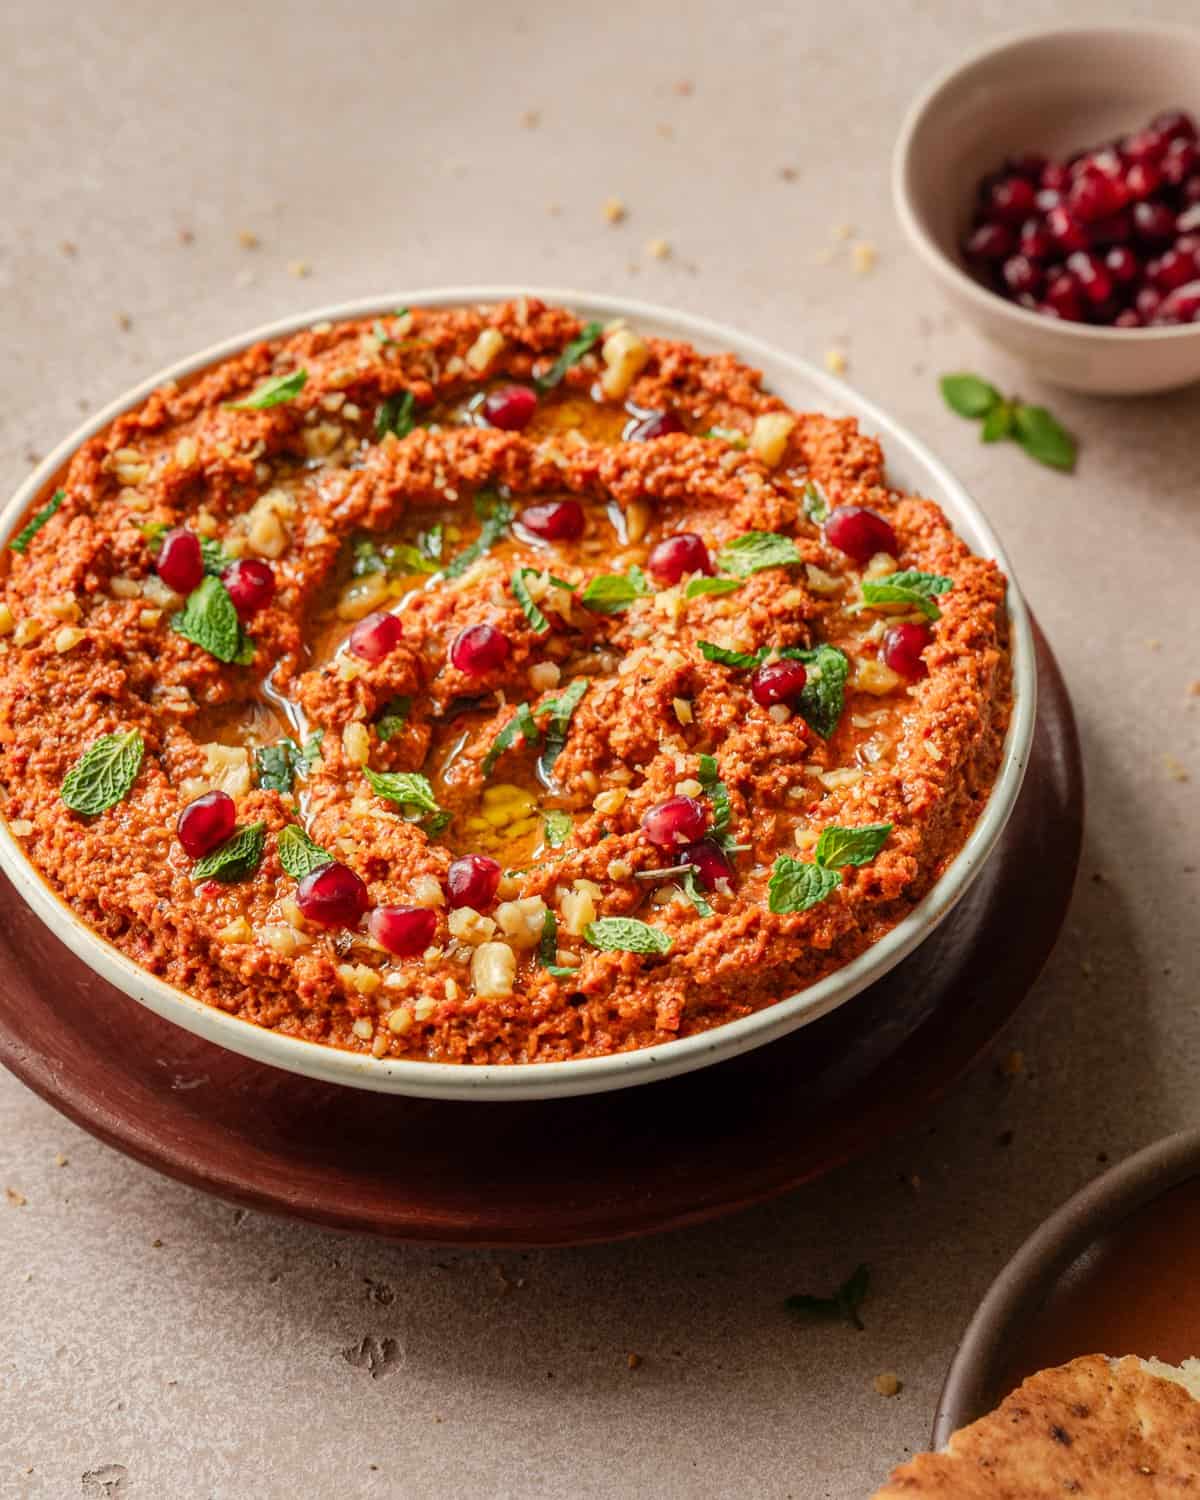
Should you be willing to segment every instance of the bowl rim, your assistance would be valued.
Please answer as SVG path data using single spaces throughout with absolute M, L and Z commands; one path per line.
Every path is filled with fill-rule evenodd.
M 1011 1330 L 1033 1312 L 1063 1272 L 1101 1235 L 1166 1192 L 1200 1174 L 1200 1128 L 1191 1128 L 1158 1140 L 1094 1178 L 1054 1211 L 1026 1240 L 994 1279 L 963 1333 L 948 1370 L 938 1403 L 931 1439 L 933 1449 L 942 1449 L 956 1429 L 982 1414 L 982 1405 L 993 1398 L 990 1388 Z
M 891 158 L 891 187 L 894 209 L 905 234 L 924 262 L 939 276 L 945 277 L 981 311 L 1014 320 L 1016 325 L 1096 345 L 1128 347 L 1132 340 L 1158 343 L 1200 336 L 1200 323 L 1171 326 L 1125 329 L 1051 319 L 1013 303 L 978 283 L 957 259 L 944 251 L 926 227 L 913 186 L 916 135 L 940 101 L 942 94 L 964 74 L 992 57 L 1038 42 L 1051 42 L 1097 34 L 1135 38 L 1184 39 L 1200 50 L 1200 28 L 1182 23 L 1162 22 L 1132 26 L 1115 23 L 1027 28 L 1006 33 L 969 51 L 938 71 L 913 99 L 902 120 Z
M 161 1016 L 218 1045 L 266 1064 L 325 1081 L 372 1090 L 443 1099 L 506 1100 L 561 1097 L 624 1088 L 680 1074 L 758 1047 L 826 1014 L 887 973 L 924 939 L 957 903 L 998 840 L 1018 795 L 1031 750 L 1036 710 L 1036 663 L 1030 617 L 1007 556 L 986 518 L 961 483 L 919 439 L 850 387 L 806 361 L 714 320 L 618 295 L 529 286 L 471 285 L 374 295 L 321 306 L 232 335 L 155 373 L 98 410 L 52 450 L 0 510 L 0 547 L 4 546 L 26 512 L 81 444 L 168 381 L 185 378 L 262 340 L 281 337 L 317 323 L 369 316 L 394 306 L 440 307 L 496 303 L 526 296 L 571 309 L 582 316 L 625 317 L 655 326 L 657 336 L 684 338 L 790 374 L 854 417 L 949 499 L 958 524 L 967 523 L 974 549 L 994 559 L 1006 575 L 1014 704 L 998 772 L 983 811 L 963 846 L 922 901 L 874 945 L 817 983 L 733 1022 L 659 1045 L 600 1057 L 532 1064 L 450 1064 L 372 1057 L 268 1030 L 205 1003 L 149 973 L 87 926 L 48 886 L 0 817 L 0 866 L 29 906 L 68 948 L 115 987 Z

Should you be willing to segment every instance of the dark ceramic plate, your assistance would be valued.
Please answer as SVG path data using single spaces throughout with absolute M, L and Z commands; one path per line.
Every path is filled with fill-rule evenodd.
M 942 1448 L 954 1431 L 990 1411 L 1027 1373 L 1088 1354 L 1156 1356 L 1173 1363 L 1200 1353 L 1200 1313 L 1194 1293 L 1196 1264 L 1200 1263 L 1200 1129 L 1162 1139 L 1099 1177 L 1070 1199 L 1031 1236 L 995 1280 L 967 1328 L 953 1360 L 940 1398 L 932 1435 L 932 1447 Z

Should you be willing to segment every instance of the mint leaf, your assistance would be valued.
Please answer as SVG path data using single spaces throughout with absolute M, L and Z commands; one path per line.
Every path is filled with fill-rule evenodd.
M 512 717 L 498 733 L 483 760 L 481 769 L 484 776 L 490 775 L 501 755 L 516 744 L 519 737 L 528 745 L 536 744 L 540 739 L 540 733 L 534 720 L 528 703 L 524 702 L 518 705 Z
M 285 871 L 295 879 L 300 880 L 315 870 L 333 862 L 333 857 L 314 842 L 303 829 L 296 825 L 288 825 L 278 834 L 277 849 L 280 861 Z
M 826 900 L 841 883 L 840 873 L 811 863 L 803 863 L 788 856 L 781 855 L 776 859 L 768 889 L 768 905 L 771 912 L 778 914 L 801 913 Z
M 1013 420 L 1016 440 L 1028 455 L 1044 465 L 1069 472 L 1074 468 L 1077 456 L 1077 446 L 1074 439 L 1045 408 L 1018 404 L 1013 407 Z
M 828 500 L 820 486 L 815 481 L 809 480 L 805 483 L 803 494 L 803 512 L 814 525 L 822 525 L 828 518 L 830 511 Z
M 843 1318 L 859 1331 L 865 1330 L 859 1315 L 859 1308 L 866 1297 L 869 1285 L 869 1268 L 861 1263 L 831 1297 L 823 1298 L 805 1294 L 794 1295 L 785 1299 L 785 1307 L 792 1311 L 806 1316 L 820 1318 Z
M 785 657 L 800 660 L 808 670 L 807 679 L 799 701 L 799 711 L 807 723 L 824 739 L 830 738 L 837 728 L 844 706 L 845 685 L 849 674 L 849 660 L 839 648 L 824 643 L 813 649 L 787 648 L 780 654 Z
M 66 490 L 58 489 L 49 502 L 35 514 L 9 544 L 11 549 L 20 554 L 24 554 L 37 533 L 42 529 L 58 510 L 66 498 Z
M 123 800 L 132 788 L 141 765 L 144 752 L 144 742 L 138 729 L 123 734 L 115 733 L 99 737 L 79 758 L 65 775 L 60 793 L 61 799 L 70 810 L 85 816 L 96 816 Z
M 716 559 L 717 566 L 725 573 L 741 578 L 749 576 L 765 569 L 798 565 L 802 559 L 794 541 L 786 536 L 773 532 L 751 531 L 733 540 L 720 551 Z
M 542 931 L 539 944 L 539 960 L 544 967 L 557 967 L 557 919 L 554 911 L 548 906 L 544 913 Z
M 891 823 L 848 826 L 828 825 L 821 830 L 814 854 L 816 864 L 828 869 L 836 869 L 846 866 L 861 866 L 870 862 L 879 853 L 893 828 Z
M 229 593 L 219 579 L 209 576 L 188 596 L 183 609 L 171 618 L 171 626 L 178 634 L 204 649 L 217 659 L 225 663 L 247 664 L 253 660 L 254 644 L 244 631 Z
M 648 595 L 650 590 L 642 570 L 635 565 L 625 574 L 598 575 L 589 582 L 580 597 L 582 604 L 592 612 L 604 614 L 618 613 L 626 609 L 637 599 Z
M 439 815 L 442 811 L 436 800 L 430 783 L 425 776 L 414 772 L 376 772 L 364 766 L 363 773 L 376 795 L 402 808 L 414 808 L 422 813 Z
M 697 776 L 712 807 L 712 832 L 716 834 L 724 832 L 730 826 L 732 811 L 728 790 L 725 784 L 720 778 L 717 760 L 713 755 L 700 755 Z
M 561 848 L 571 836 L 574 826 L 573 819 L 569 813 L 559 810 L 548 810 L 543 813 L 543 828 L 545 843 L 551 848 Z
M 570 721 L 579 704 L 589 687 L 591 681 L 586 677 L 578 677 L 557 697 L 541 703 L 535 712 L 550 715 L 545 730 L 545 745 L 539 761 L 539 767 L 543 775 L 549 776 L 554 764 L 565 745 Z
M 476 561 L 494 546 L 505 534 L 515 514 L 514 507 L 498 497 L 482 493 L 476 496 L 475 509 L 482 522 L 480 535 L 447 565 L 444 571 L 447 578 L 458 578 Z
M 696 911 L 702 918 L 714 915 L 714 910 L 705 898 L 698 881 L 697 871 L 693 867 L 687 867 L 680 875 L 677 881 Z
M 381 742 L 385 743 L 401 732 L 407 723 L 411 705 L 411 697 L 407 695 L 397 695 L 386 702 L 380 716 L 376 722 L 376 732 Z
M 666 954 L 671 950 L 672 941 L 669 935 L 660 929 L 633 918 L 612 917 L 601 918 L 586 925 L 583 936 L 593 946 L 604 951 L 620 951 L 641 954 Z
M 526 580 L 529 575 L 537 576 L 538 570 L 533 568 L 519 568 L 513 573 L 510 583 L 510 587 L 533 631 L 538 634 L 545 634 L 549 632 L 550 624 L 531 596 Z
M 705 577 L 695 577 L 685 587 L 685 597 L 690 598 L 706 595 L 722 595 L 730 593 L 742 587 L 744 580 L 737 578 Z
M 984 419 L 980 435 L 982 443 L 990 443 L 1013 436 L 1014 412 L 1012 404 L 1002 399 L 989 411 Z
M 748 446 L 748 437 L 738 429 L 721 426 L 712 426 L 700 436 L 704 438 L 722 441 L 739 450 L 745 450 Z
M 414 397 L 411 391 L 405 390 L 385 399 L 376 410 L 374 427 L 376 439 L 380 441 L 389 433 L 400 439 L 412 431 L 414 424 Z
M 981 378 L 967 373 L 944 375 L 939 384 L 942 395 L 947 405 L 959 415 L 971 419 L 985 417 L 1002 399 L 998 390 Z
M 307 382 L 307 370 L 299 369 L 290 373 L 269 379 L 242 401 L 225 403 L 230 410 L 265 410 L 292 401 L 301 391 Z
M 324 730 L 317 730 L 311 735 L 302 749 L 293 739 L 287 737 L 266 746 L 257 747 L 253 752 L 258 784 L 261 789 L 287 793 L 292 792 L 296 770 L 307 775 L 312 765 L 319 756 Z
M 742 652 L 722 647 L 710 642 L 698 640 L 696 644 L 701 654 L 706 660 L 740 670 L 750 670 L 758 666 L 766 652 L 752 653 Z
M 213 879 L 231 883 L 252 875 L 260 864 L 265 846 L 266 824 L 260 821 L 239 830 L 216 849 L 196 862 L 191 871 L 191 879 L 196 882 Z
M 864 580 L 862 587 L 863 603 L 867 605 L 896 602 L 908 604 L 919 610 L 932 622 L 940 618 L 940 612 L 933 598 L 954 587 L 951 579 L 914 570 L 905 570 L 879 579 Z
M 561 382 L 568 370 L 576 364 L 591 350 L 602 334 L 603 326 L 600 322 L 589 322 L 575 339 L 569 342 L 549 369 L 541 376 L 535 378 L 534 383 L 542 393 L 551 390 Z

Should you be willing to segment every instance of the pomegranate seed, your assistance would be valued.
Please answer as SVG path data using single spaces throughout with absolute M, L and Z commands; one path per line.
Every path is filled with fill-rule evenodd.
M 1133 281 L 1139 271 L 1139 262 L 1133 252 L 1126 247 L 1119 246 L 1111 249 L 1105 255 L 1104 264 L 1114 281 L 1123 285 Z
M 1131 199 L 1138 200 L 1151 197 L 1162 185 L 1162 174 L 1154 163 L 1136 162 L 1127 171 L 1124 179 L 1128 195 Z
M 496 895 L 502 871 L 501 866 L 497 861 L 486 856 L 472 854 L 460 857 L 452 862 L 447 873 L 447 892 L 450 908 L 470 907 L 481 911 L 492 903 Z
M 1048 212 L 1045 222 L 1046 228 L 1054 242 L 1062 249 L 1068 251 L 1087 248 L 1088 234 L 1082 223 L 1060 204 Z
M 1192 117 L 1187 112 L 1180 110 L 1169 110 L 1161 113 L 1152 120 L 1150 128 L 1167 141 L 1184 140 L 1194 140 L 1197 136 L 1197 127 Z
M 351 653 L 363 660 L 374 663 L 384 659 L 401 640 L 403 632 L 399 617 L 389 612 L 373 612 L 360 621 L 354 628 L 349 637 L 349 649 Z
M 1109 217 L 1117 212 L 1125 204 L 1126 196 L 1123 184 L 1092 166 L 1088 166 L 1074 181 L 1067 197 L 1067 205 L 1076 218 L 1088 223 Z
M 1147 286 L 1139 290 L 1135 299 L 1135 308 L 1144 325 L 1152 322 L 1162 303 L 1162 295 L 1152 287 Z
M 1176 221 L 1176 231 L 1182 235 L 1200 230 L 1200 203 L 1189 207 L 1180 213 Z
M 968 258 L 973 260 L 994 261 L 1002 260 L 1012 252 L 1014 240 L 1011 229 L 1004 225 L 991 223 L 979 226 L 968 237 L 964 245 L 964 252 Z
M 180 813 L 176 829 L 179 841 L 187 854 L 193 858 L 201 858 L 222 844 L 233 834 L 236 821 L 236 809 L 233 799 L 226 792 L 215 790 L 204 794 L 189 803 Z
M 467 675 L 481 675 L 500 669 L 507 661 L 511 653 L 511 642 L 505 634 L 488 624 L 478 624 L 464 629 L 454 638 L 449 655 L 453 666 Z
M 433 944 L 437 927 L 437 918 L 432 908 L 398 905 L 375 907 L 368 920 L 368 928 L 372 937 L 392 955 L 403 958 L 417 957 Z
M 706 814 L 704 805 L 693 797 L 676 795 L 649 809 L 642 818 L 641 826 L 649 841 L 658 848 L 671 849 L 694 843 L 702 837 L 706 828 Z
M 350 927 L 356 925 L 369 903 L 365 885 L 358 875 L 344 864 L 334 862 L 322 866 L 302 878 L 296 890 L 296 903 L 305 919 L 325 927 Z
M 732 874 L 732 867 L 723 849 L 712 838 L 705 838 L 687 846 L 679 855 L 680 862 L 695 868 L 700 886 L 707 891 L 712 891 L 720 881 L 729 879 Z
M 1123 211 L 1113 216 L 1099 221 L 1090 226 L 1089 235 L 1093 245 L 1108 245 L 1128 242 L 1132 235 L 1132 223 L 1127 211 Z
M 581 504 L 575 499 L 542 503 L 522 509 L 517 518 L 520 525 L 539 538 L 550 541 L 563 541 L 579 539 L 585 528 L 585 514 Z
M 890 628 L 883 637 L 880 655 L 887 666 L 909 681 L 915 681 L 927 675 L 928 668 L 921 656 L 931 642 L 932 634 L 928 626 L 920 623 L 901 623 Z
M 899 555 L 899 546 L 894 530 L 886 520 L 871 510 L 856 506 L 842 506 L 833 511 L 824 524 L 824 537 L 831 545 L 860 564 L 865 564 L 875 555 L 882 552 L 894 557 Z
M 1059 205 L 1062 200 L 1062 195 L 1059 190 L 1051 188 L 1041 188 L 1035 196 L 1035 203 L 1038 210 L 1043 214 L 1047 213 L 1052 208 Z
M 1133 205 L 1133 224 L 1136 238 L 1147 244 L 1165 244 L 1173 238 L 1175 230 L 1175 216 L 1165 204 L 1154 202 L 1144 202 Z
M 1077 252 L 1068 257 L 1067 266 L 1082 288 L 1085 297 L 1094 304 L 1100 304 L 1106 302 L 1112 294 L 1112 280 L 1103 264 L 1095 255 L 1084 252 Z
M 1195 276 L 1195 264 L 1193 255 L 1183 253 L 1175 249 L 1168 249 L 1158 261 L 1155 271 L 1151 279 L 1155 287 L 1164 293 L 1172 291 L 1190 281 Z
M 1200 164 L 1200 151 L 1194 141 L 1178 139 L 1172 142 L 1161 163 L 1161 170 L 1164 180 L 1172 186 L 1178 187 L 1195 172 Z
M 538 404 L 537 394 L 529 387 L 517 384 L 509 384 L 490 390 L 484 400 L 482 406 L 483 415 L 490 426 L 507 431 L 518 431 L 524 429 L 532 418 Z
M 222 580 L 239 614 L 248 616 L 267 605 L 274 596 L 276 585 L 274 572 L 270 564 L 259 559 L 247 558 L 234 561 L 222 574 Z
M 647 558 L 647 569 L 655 579 L 669 586 L 679 582 L 686 574 L 697 573 L 712 575 L 714 570 L 708 549 L 702 538 L 695 533 L 682 532 L 663 539 L 652 548 Z
M 1200 175 L 1193 175 L 1186 180 L 1181 189 L 1181 196 L 1184 203 L 1190 205 L 1200 204 Z
M 1054 250 L 1054 242 L 1043 224 L 1037 219 L 1028 219 L 1022 227 L 1019 240 L 1019 253 L 1032 261 L 1041 261 L 1050 258 Z
M 1073 274 L 1063 273 L 1051 279 L 1046 291 L 1044 306 L 1050 308 L 1058 317 L 1070 321 L 1081 321 L 1083 314 L 1079 283 Z
M 674 411 L 667 410 L 654 413 L 637 422 L 628 429 L 625 435 L 628 441 L 645 441 L 668 435 L 682 433 L 686 430 L 681 419 Z
M 1177 287 L 1164 299 L 1158 316 L 1159 320 L 1169 319 L 1181 323 L 1195 322 L 1200 311 L 1200 280 L 1192 280 Z
M 1040 291 L 1045 279 L 1043 269 L 1022 253 L 1006 260 L 1002 269 L 1003 280 L 1011 292 L 1035 294 Z
M 1041 184 L 1044 189 L 1054 190 L 1058 191 L 1064 189 L 1070 181 L 1069 169 L 1063 163 L 1049 162 L 1043 170 L 1041 176 Z
M 1080 171 L 1098 173 L 1114 181 L 1121 181 L 1123 174 L 1123 163 L 1119 153 L 1114 147 L 1108 146 L 1092 152 L 1084 158 L 1080 165 Z
M 753 672 L 750 683 L 751 693 L 757 703 L 765 708 L 780 704 L 794 706 L 798 701 L 805 687 L 807 674 L 802 662 L 790 659 L 783 659 L 775 662 L 761 665 Z
M 1127 308 L 1118 313 L 1114 320 L 1114 326 L 1126 328 L 1142 326 L 1142 321 L 1138 313 L 1133 308 Z
M 1029 152 L 1017 155 L 1008 159 L 1006 166 L 1009 172 L 1028 179 L 1032 182 L 1040 182 L 1041 175 L 1048 163 L 1046 157 L 1039 153 Z
M 1121 152 L 1129 161 L 1155 163 L 1160 160 L 1167 147 L 1167 139 L 1156 129 L 1145 129 L 1136 132 L 1125 138 L 1121 144 Z
M 162 541 L 156 560 L 156 571 L 164 583 L 177 594 L 189 594 L 200 585 L 204 576 L 204 566 L 199 537 L 187 527 L 178 527 L 167 532 Z
M 1026 218 L 1035 205 L 1035 190 L 1031 182 L 1020 176 L 1012 176 L 994 184 L 987 196 L 985 211 L 989 219 L 1014 226 Z

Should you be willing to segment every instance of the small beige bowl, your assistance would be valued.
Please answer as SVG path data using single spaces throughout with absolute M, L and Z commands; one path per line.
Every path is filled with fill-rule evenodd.
M 1007 156 L 1032 149 L 1063 156 L 1142 126 L 1161 110 L 1179 106 L 1200 117 L 1200 31 L 1184 27 L 1139 25 L 1068 28 L 1022 33 L 991 44 L 939 75 L 913 104 L 902 126 L 893 157 L 893 198 L 903 228 L 953 306 L 985 335 L 1048 382 L 1075 390 L 1108 394 L 1136 394 L 1173 388 L 1200 380 L 1200 324 L 1146 329 L 1112 329 L 1060 321 L 1020 308 L 975 282 L 961 262 L 957 246 L 969 225 L 978 180 Z

